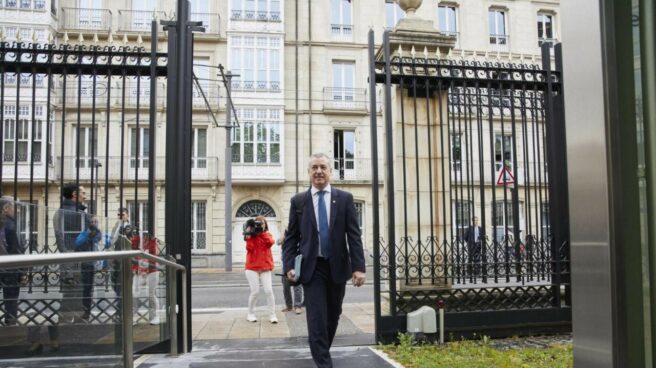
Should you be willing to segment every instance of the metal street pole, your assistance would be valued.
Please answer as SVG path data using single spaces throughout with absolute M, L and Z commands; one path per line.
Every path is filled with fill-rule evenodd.
M 225 271 L 232 271 L 232 182 L 231 173 L 232 164 L 231 134 L 232 124 L 231 120 L 232 112 L 232 102 L 231 98 L 227 98 L 226 115 L 226 128 L 225 167 L 225 215 L 224 213 L 225 222 L 224 226 L 225 230 Z M 232 74 L 229 70 L 225 76 L 227 81 L 226 88 L 228 91 L 228 96 L 230 96 Z

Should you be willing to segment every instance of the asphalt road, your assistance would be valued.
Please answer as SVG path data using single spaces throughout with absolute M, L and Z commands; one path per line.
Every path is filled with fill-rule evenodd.
M 239 308 L 246 307 L 248 298 L 250 291 L 244 274 L 240 272 L 235 272 L 227 274 L 193 274 L 192 281 L 192 309 L 218 308 Z M 366 284 L 359 288 L 354 287 L 348 283 L 346 289 L 345 303 L 373 303 L 373 285 L 369 279 Z M 280 276 L 274 276 L 274 293 L 277 306 L 283 307 L 284 302 Z M 266 305 L 265 295 L 261 292 L 258 298 L 258 305 Z

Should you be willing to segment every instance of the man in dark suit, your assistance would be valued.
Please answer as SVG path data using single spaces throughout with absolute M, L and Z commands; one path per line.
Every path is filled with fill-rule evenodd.
M 474 216 L 472 219 L 472 224 L 464 231 L 464 239 L 467 245 L 468 255 L 468 269 L 469 275 L 475 277 L 480 275 L 481 267 L 480 263 L 481 263 L 482 240 L 484 236 L 482 229 L 478 224 L 478 217 Z
M 346 282 L 350 279 L 357 288 L 365 283 L 365 259 L 352 194 L 331 187 L 330 182 L 332 171 L 330 158 L 324 154 L 316 153 L 310 159 L 308 170 L 312 187 L 307 191 L 296 195 L 301 197 L 294 197 L 291 202 L 288 230 L 283 249 L 283 270 L 291 281 L 294 277 L 294 261 L 298 245 L 303 256 L 300 281 L 304 287 L 309 344 L 314 362 L 320 368 L 333 367 L 329 350 L 333 342 L 342 308 Z

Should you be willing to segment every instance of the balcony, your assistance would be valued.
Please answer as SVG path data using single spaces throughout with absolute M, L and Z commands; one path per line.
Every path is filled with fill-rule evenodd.
M 490 48 L 492 52 L 509 52 L 509 35 L 504 35 L 490 34 L 489 36 L 490 44 Z
M 106 176 L 106 171 L 108 168 L 108 180 L 115 181 L 121 179 L 121 171 L 123 174 L 123 180 L 132 181 L 136 178 L 140 181 L 148 181 L 150 163 L 148 157 L 134 157 L 126 156 L 122 158 L 118 156 L 102 157 L 90 158 L 92 157 L 81 157 L 77 160 L 75 156 L 65 156 L 63 161 L 64 163 L 64 180 L 70 180 L 75 179 L 79 176 L 79 180 L 91 180 L 93 170 L 94 181 L 103 182 Z M 192 180 L 197 181 L 214 181 L 218 180 L 218 157 L 192 157 Z M 165 180 L 165 169 L 166 157 L 156 157 L 156 163 L 155 180 Z M 62 160 L 58 156 L 56 173 L 60 176 Z
M 199 80 L 199 83 L 205 96 L 204 99 L 195 82 L 192 88 L 192 107 L 200 109 L 206 109 L 208 102 L 210 108 L 215 111 L 219 109 L 221 104 L 220 101 L 220 97 L 221 85 L 218 83 L 209 83 Z M 205 98 L 208 100 L 206 104 Z
M 220 15 L 216 13 L 191 13 L 190 17 L 191 21 L 198 21 L 202 22 L 202 26 L 206 29 L 204 34 L 209 35 L 220 35 Z M 204 33 L 200 33 L 201 36 Z
M 230 20 L 256 21 L 275 22 L 281 22 L 281 11 L 260 11 L 250 10 L 232 9 Z
M 351 42 L 353 39 L 353 24 L 332 24 L 331 27 L 332 40 L 340 42 Z
M 333 174 L 331 178 L 332 181 L 337 183 L 360 182 L 367 182 L 371 183 L 373 175 L 373 161 L 368 158 L 359 158 L 361 159 L 353 158 L 335 158 L 333 165 Z M 379 180 L 381 180 L 384 174 L 383 169 L 382 160 L 379 160 L 378 164 L 379 176 Z
M 548 43 L 550 46 L 551 47 L 559 41 L 555 38 L 545 38 L 541 37 L 539 38 L 538 39 L 538 47 L 540 47 L 541 48 L 544 43 Z
M 444 31 L 440 30 L 440 33 L 446 36 L 450 37 L 454 37 L 456 41 L 454 47 L 456 49 L 460 49 L 460 45 L 459 43 L 460 39 L 459 32 L 455 31 Z
M 109 32 L 112 26 L 112 12 L 108 9 L 80 8 L 62 8 L 61 25 L 62 30 L 79 30 L 105 31 Z
M 233 79 L 231 85 L 232 91 L 239 92 L 280 92 L 280 81 L 268 81 L 264 80 L 258 81 L 251 80 Z
M 30 10 L 45 11 L 45 0 L 5 0 L 0 2 L 0 8 L 9 9 Z
M 166 15 L 163 11 L 150 11 L 128 10 L 118 10 L 118 31 L 137 32 L 141 32 L 150 34 L 151 30 L 151 21 L 165 19 Z
M 324 87 L 324 112 L 338 112 L 342 113 L 344 112 L 367 113 L 367 96 L 365 88 L 352 88 L 330 87 Z
M 48 177 L 50 181 L 56 177 L 53 165 L 47 165 L 41 158 L 41 154 L 36 154 L 33 168 L 31 168 L 31 162 L 27 160 L 26 154 L 21 154 L 19 151 L 19 160 L 16 166 L 13 157 L 13 152 L 9 153 L 5 152 L 5 159 L 2 163 L 2 175 L 4 183 L 12 182 L 16 173 L 16 178 L 18 182 L 28 182 L 31 176 L 35 182 L 46 180 L 46 168 L 48 171 Z
M 248 183 L 275 184 L 284 182 L 284 166 L 280 163 L 250 163 L 232 162 L 232 178 L 234 183 Z

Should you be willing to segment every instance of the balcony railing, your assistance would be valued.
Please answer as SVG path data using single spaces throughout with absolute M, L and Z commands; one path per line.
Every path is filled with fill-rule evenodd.
M 152 11 L 130 10 L 118 10 L 118 31 L 141 32 L 151 33 L 151 21 L 156 20 L 165 19 L 166 15 L 163 11 Z
M 545 43 L 551 44 L 550 45 L 550 47 L 554 47 L 552 46 L 558 42 L 559 41 L 555 38 L 539 38 L 538 41 L 538 47 L 540 47 Z
M 490 34 L 489 38 L 490 42 L 491 51 L 496 52 L 509 52 L 509 36 L 507 35 L 494 34 Z
M 353 24 L 332 24 L 331 29 L 332 39 L 338 41 L 343 41 L 345 42 L 352 41 L 353 37 Z
M 366 111 L 367 107 L 367 97 L 365 88 L 351 88 L 329 87 L 324 87 L 324 110 L 338 110 L 361 111 Z
M 62 8 L 61 27 L 66 30 L 85 30 L 106 31 L 110 31 L 112 24 L 112 12 L 108 9 L 82 8 Z
M 205 96 L 205 98 L 203 96 L 195 83 L 192 88 L 192 106 L 195 108 L 206 108 L 207 106 L 205 99 L 206 97 L 207 102 L 212 110 L 216 110 L 220 108 L 221 104 L 220 100 L 221 94 L 221 88 L 220 84 L 216 83 L 210 83 L 199 81 L 200 86 Z
M 35 181 L 45 180 L 46 174 L 46 170 L 48 170 L 48 177 L 52 180 L 55 176 L 54 166 L 48 165 L 41 159 L 41 153 L 35 154 L 35 160 L 33 170 L 31 170 L 31 162 L 27 159 L 26 155 L 19 152 L 19 158 L 25 160 L 19 160 L 16 172 L 15 169 L 15 163 L 13 159 L 13 153 L 9 154 L 5 151 L 5 161 L 2 167 L 2 174 L 4 178 L 14 178 L 14 173 L 17 173 L 16 177 L 19 182 L 25 182 L 30 180 L 30 176 Z
M 331 179 L 336 182 L 349 182 L 358 181 L 371 182 L 373 174 L 373 161 L 368 158 L 335 158 L 333 161 L 333 173 Z M 379 179 L 382 179 L 383 167 L 382 160 L 378 161 Z
M 256 21 L 261 21 L 280 22 L 281 20 L 281 11 L 260 11 L 250 10 L 232 9 L 230 19 L 233 20 Z
M 249 92 L 254 91 L 263 92 L 280 92 L 281 85 L 280 81 L 252 80 L 233 79 L 231 85 L 232 91 L 240 91 Z
M 78 159 L 74 156 L 65 156 L 63 161 L 64 165 L 64 180 L 72 180 L 77 178 L 79 173 L 79 180 L 91 180 L 93 171 L 94 181 L 101 183 L 107 178 L 113 181 L 121 179 L 121 171 L 123 180 L 133 181 L 136 177 L 140 181 L 148 182 L 150 164 L 148 157 L 115 156 L 90 158 L 92 157 L 81 157 Z M 204 181 L 209 180 L 218 180 L 218 157 L 192 157 L 192 180 Z M 166 157 L 156 157 L 155 180 L 165 180 L 165 169 Z M 57 163 L 56 174 L 60 177 L 62 160 L 58 156 Z M 105 174 L 108 168 L 108 175 Z
M 280 163 L 250 163 L 232 162 L 232 177 L 235 182 L 251 182 L 281 181 L 284 180 L 284 166 Z
M 205 34 L 216 35 L 220 35 L 220 15 L 216 13 L 191 13 L 191 21 L 198 21 L 202 22 L 202 25 L 205 29 Z

